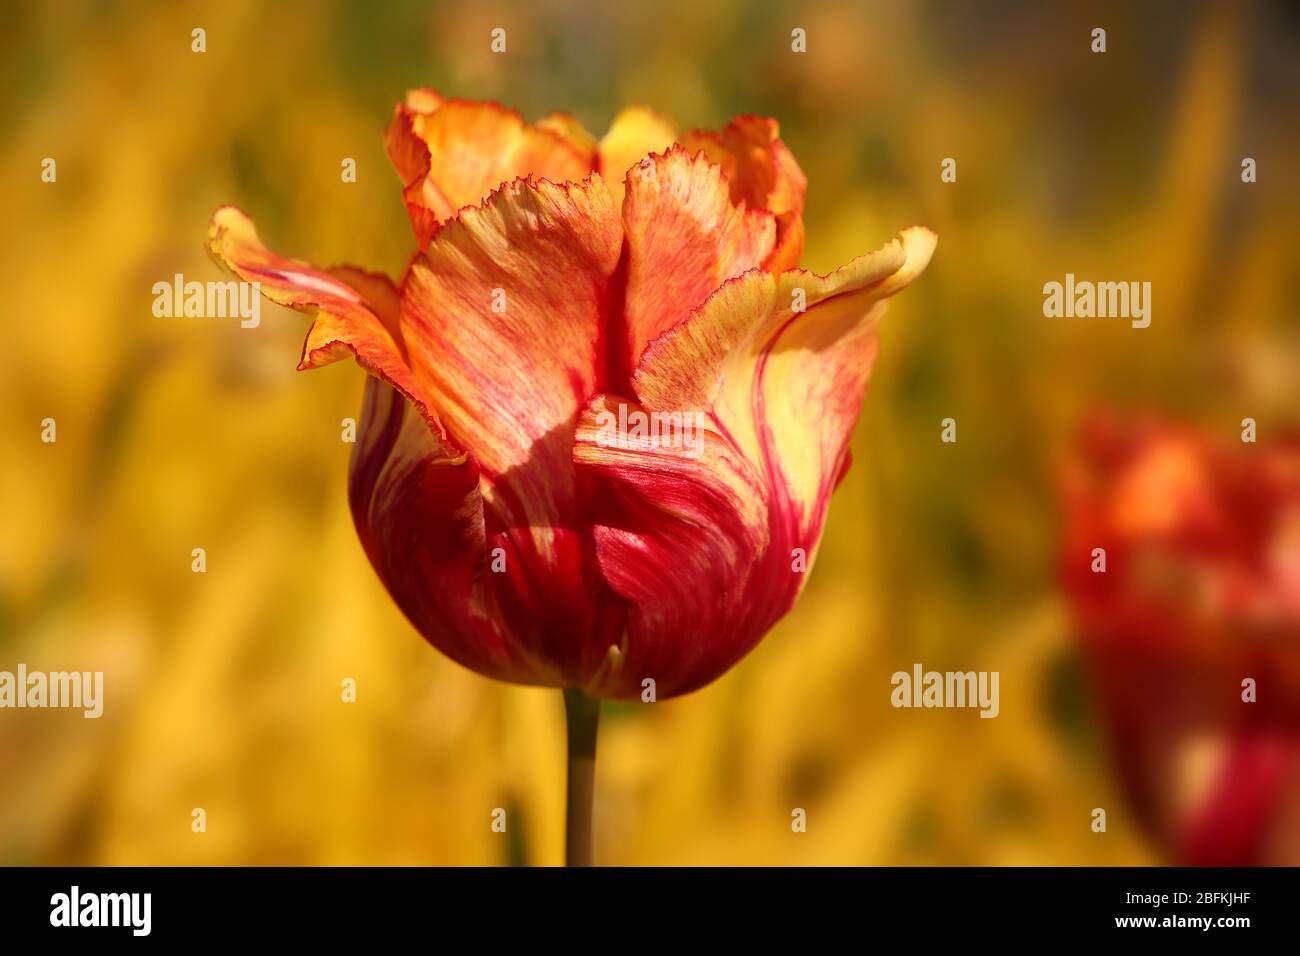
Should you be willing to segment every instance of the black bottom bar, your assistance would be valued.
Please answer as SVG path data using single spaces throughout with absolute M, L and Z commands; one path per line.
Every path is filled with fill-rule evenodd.
M 801 936 L 809 941 L 847 933 L 860 940 L 915 934 L 917 940 L 1013 941 L 1065 936 L 1184 940 L 1194 935 L 1230 945 L 1253 934 L 1296 930 L 1297 869 L 597 869 L 588 871 L 499 869 L 69 869 L 0 870 L 0 911 L 5 939 L 77 937 L 80 943 L 162 941 L 330 943 L 410 936 L 436 945 L 479 933 L 487 945 L 509 937 L 551 944 L 564 939 L 584 945 L 717 939 L 734 945 L 745 938 L 771 942 L 773 934 Z

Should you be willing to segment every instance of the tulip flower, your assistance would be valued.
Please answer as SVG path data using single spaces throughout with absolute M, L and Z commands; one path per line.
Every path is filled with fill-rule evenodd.
M 1100 420 L 1093 423 L 1067 482 L 1063 575 L 1075 608 L 1091 676 L 1122 783 L 1139 821 L 1161 847 L 1185 865 L 1300 864 L 1300 435 L 1253 443 L 1224 443 L 1193 429 L 1148 422 L 1126 430 Z
M 227 205 L 213 215 L 208 246 L 218 261 L 273 301 L 314 315 L 298 367 L 310 370 L 350 356 L 368 373 L 361 424 L 350 469 L 349 501 L 364 551 L 395 602 L 429 643 L 466 667 L 499 680 L 564 688 L 570 727 L 570 859 L 590 856 L 574 806 L 589 794 L 598 699 L 654 700 L 691 691 L 717 678 L 748 652 L 797 599 L 820 539 L 832 490 L 848 468 L 848 447 L 876 351 L 876 329 L 886 302 L 925 269 L 937 239 L 921 227 L 825 276 L 799 270 L 806 179 L 770 119 L 744 115 L 717 132 L 678 132 L 667 119 L 642 107 L 624 110 L 599 142 L 565 114 L 528 124 L 512 110 L 416 90 L 397 106 L 385 138 L 414 234 L 415 253 L 399 283 L 355 267 L 320 269 L 267 250 L 247 215 Z

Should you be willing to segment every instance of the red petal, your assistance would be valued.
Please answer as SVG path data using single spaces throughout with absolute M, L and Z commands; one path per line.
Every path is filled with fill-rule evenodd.
M 483 508 L 476 464 L 437 436 L 394 390 L 372 378 L 367 384 L 358 442 L 353 451 L 349 483 L 349 498 L 358 535 L 377 574 L 400 609 L 431 644 L 461 664 L 487 676 L 520 683 L 556 683 L 556 675 L 503 626 L 491 592 Z
M 807 578 L 795 565 L 811 568 L 833 486 L 842 475 L 849 441 L 875 352 L 875 324 L 883 309 L 882 300 L 903 289 L 926 265 L 936 240 L 927 229 L 911 229 L 897 242 L 826 277 L 795 271 L 778 278 L 757 269 L 727 283 L 696 312 L 647 347 L 632 383 L 642 405 L 626 403 L 629 411 L 700 413 L 704 453 L 692 459 L 681 440 L 672 448 L 611 431 L 607 413 L 616 413 L 621 399 L 604 395 L 587 409 L 577 429 L 575 461 L 614 487 L 613 501 L 595 530 L 602 570 L 614 588 L 633 603 L 622 669 L 602 675 L 599 693 L 630 697 L 646 677 L 655 679 L 661 696 L 684 692 L 712 680 L 749 650 L 792 605 Z M 792 312 L 793 292 L 802 289 L 807 311 Z
M 788 605 L 773 609 L 760 592 L 755 563 L 769 545 L 767 490 L 760 474 L 710 423 L 692 437 L 700 442 L 698 459 L 685 447 L 671 447 L 635 440 L 611 441 L 610 419 L 646 411 L 639 406 L 607 394 L 596 397 L 580 419 L 575 441 L 574 459 L 582 468 L 605 479 L 595 533 L 600 563 L 612 588 L 634 604 L 627 640 L 611 663 L 586 689 L 602 697 L 632 698 L 641 694 L 645 678 L 654 679 L 658 697 L 669 697 L 699 687 L 727 669 L 751 647 Z

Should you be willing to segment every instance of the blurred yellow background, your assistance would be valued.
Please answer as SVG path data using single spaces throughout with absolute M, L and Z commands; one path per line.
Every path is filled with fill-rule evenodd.
M 358 413 L 363 376 L 350 362 L 308 375 L 294 373 L 307 320 L 266 303 L 257 330 L 223 319 L 153 317 L 153 282 L 225 278 L 203 251 L 209 214 L 225 201 L 249 211 L 272 249 L 318 263 L 351 262 L 400 275 L 414 242 L 381 138 L 393 105 L 413 85 L 517 107 L 529 118 L 567 109 L 599 135 L 622 104 L 646 103 L 691 126 L 715 128 L 745 111 L 775 116 L 809 180 L 805 266 L 824 272 L 922 222 L 941 235 L 930 271 L 891 307 L 849 474 L 833 501 L 819 561 L 799 605 L 737 669 L 698 693 L 649 707 L 606 706 L 598 761 L 597 860 L 610 864 L 1129 864 L 1161 861 L 1131 819 L 1110 769 L 1056 577 L 1058 465 L 1089 408 L 1157 408 L 1233 437 L 1244 414 L 1268 430 L 1297 422 L 1300 343 L 1296 317 L 1300 18 L 1281 4 L 993 4 L 812 2 L 467 3 L 6 3 L 0 41 L 0 170 L 6 218 L 0 248 L 7 302 L 0 479 L 0 669 L 104 670 L 106 711 L 98 721 L 67 711 L 0 711 L 0 864 L 558 864 L 562 858 L 564 736 L 560 693 L 490 683 L 428 648 L 391 604 L 357 544 L 345 498 L 348 453 L 339 422 Z M 1001 671 L 1001 715 L 891 709 L 889 675 L 920 660 L 928 669 Z M 1153 324 L 1043 318 L 1042 285 L 1070 271 L 1083 278 L 1153 282 Z M 1111 807 L 1106 835 L 1089 829 L 1095 806 Z M 958 443 L 939 442 L 940 419 L 958 420 Z M 507 29 L 508 53 L 490 53 L 490 30 Z M 1093 27 L 1108 29 L 1107 53 L 1090 52 Z M 792 28 L 807 29 L 807 54 L 790 52 Z M 357 183 L 340 182 L 342 158 L 357 159 Z M 940 182 L 942 158 L 957 159 L 957 183 Z M 791 832 L 792 808 L 807 809 L 808 833 Z M 1257 159 L 1259 182 L 1240 182 L 1245 156 Z M 207 574 L 190 572 L 194 547 L 207 549 Z M 57 183 L 41 182 L 42 158 L 57 159 Z M 495 807 L 508 809 L 507 834 L 490 830 Z M 206 29 L 207 53 L 191 53 L 192 28 Z M 44 418 L 57 420 L 57 443 L 39 441 Z M 357 680 L 357 703 L 340 702 L 345 677 Z M 190 829 L 195 807 L 207 810 L 206 833 Z

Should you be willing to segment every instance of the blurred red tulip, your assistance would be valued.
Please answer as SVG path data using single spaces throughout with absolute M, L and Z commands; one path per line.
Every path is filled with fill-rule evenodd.
M 1209 865 L 1300 864 L 1300 435 L 1239 445 L 1187 428 L 1149 422 L 1126 428 L 1099 419 L 1088 426 L 1081 455 L 1068 475 L 1063 570 L 1121 779 L 1145 827 L 1180 863 Z M 1104 549 L 1105 570 L 1099 572 L 1094 549 Z
M 299 367 L 312 369 L 351 354 L 371 376 L 350 478 L 351 510 L 368 556 L 395 601 L 430 643 L 473 670 L 507 681 L 576 688 L 598 697 L 635 698 L 652 678 L 659 698 L 690 691 L 716 678 L 741 658 L 794 603 L 819 541 L 831 492 L 848 465 L 848 445 L 871 369 L 883 303 L 924 270 L 937 239 L 922 227 L 824 277 L 799 270 L 805 179 L 771 120 L 747 115 L 717 133 L 677 133 L 669 121 L 645 109 L 626 109 L 598 142 L 567 115 L 532 123 L 495 104 L 450 100 L 420 89 L 398 106 L 385 139 L 419 247 L 400 283 L 355 268 L 321 270 L 267 251 L 246 215 L 227 206 L 215 213 L 208 244 L 218 260 L 275 302 L 315 314 Z

